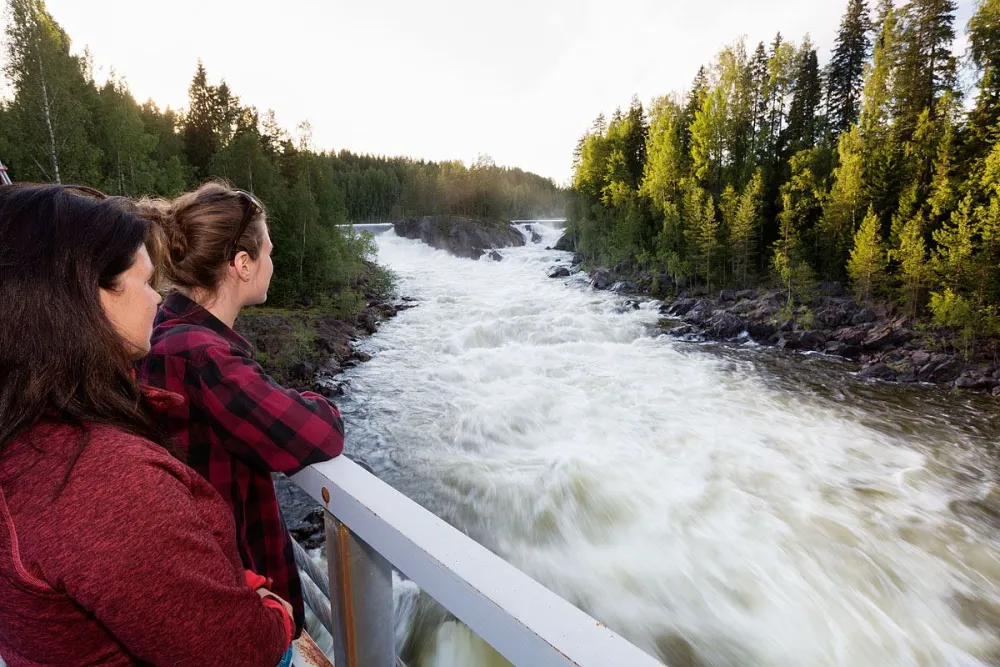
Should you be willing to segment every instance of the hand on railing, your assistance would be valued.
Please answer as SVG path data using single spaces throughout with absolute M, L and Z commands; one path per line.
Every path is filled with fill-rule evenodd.
M 268 598 L 273 599 L 280 603 L 291 618 L 293 615 L 293 611 L 290 603 L 267 589 L 262 587 L 256 590 L 257 594 L 262 598 Z

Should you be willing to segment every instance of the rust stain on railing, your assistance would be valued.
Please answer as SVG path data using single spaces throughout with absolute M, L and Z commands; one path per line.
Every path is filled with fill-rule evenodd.
M 340 574 L 340 588 L 339 592 L 344 628 L 344 645 L 347 663 L 347 667 L 357 667 L 357 656 L 356 635 L 353 594 L 351 576 L 350 549 L 350 531 L 344 524 L 337 522 L 336 528 L 337 550 L 336 554 L 337 564 Z
M 311 637 L 305 631 L 295 643 L 295 647 L 299 655 L 305 663 L 298 663 L 296 667 L 330 667 L 334 667 L 333 663 L 326 656 L 319 648 Z

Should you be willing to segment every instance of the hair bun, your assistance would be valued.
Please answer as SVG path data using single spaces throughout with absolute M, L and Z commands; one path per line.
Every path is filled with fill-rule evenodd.
M 186 236 L 178 221 L 173 214 L 171 203 L 163 199 L 143 198 L 136 202 L 138 214 L 158 228 L 162 236 L 165 247 L 172 261 L 182 261 L 187 254 L 188 249 Z

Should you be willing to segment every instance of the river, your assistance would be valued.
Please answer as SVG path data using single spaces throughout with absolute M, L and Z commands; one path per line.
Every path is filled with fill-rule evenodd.
M 819 356 L 792 355 L 755 347 L 683 343 L 658 335 L 656 302 L 631 310 L 616 295 L 591 291 L 583 276 L 550 281 L 546 270 L 569 257 L 546 249 L 561 232 L 538 225 L 544 242 L 504 251 L 504 262 L 462 260 L 390 233 L 378 238 L 379 259 L 398 274 L 402 293 L 420 300 L 364 343 L 373 360 L 347 373 L 350 389 L 343 406 L 349 429 L 348 453 L 369 463 L 383 479 L 556 592 L 672 666 L 999 665 L 1000 661 L 1000 488 L 996 439 L 1000 420 L 997 400 L 934 389 L 867 384 L 854 378 L 849 365 Z M 411 634 L 406 653 L 413 667 L 472 667 L 504 664 L 488 647 L 423 599 L 408 597 L 404 631 Z

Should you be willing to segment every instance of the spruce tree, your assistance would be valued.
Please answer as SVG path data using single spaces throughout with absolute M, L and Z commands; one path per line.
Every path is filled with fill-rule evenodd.
M 921 216 L 917 215 L 907 220 L 901 227 L 898 246 L 892 253 L 892 257 L 898 262 L 901 281 L 901 295 L 908 316 L 916 318 L 929 280 L 929 267 L 927 263 L 927 250 L 924 238 L 924 224 Z
M 854 238 L 854 244 L 848 264 L 848 272 L 854 284 L 856 296 L 859 302 L 867 306 L 873 293 L 880 289 L 887 264 L 886 252 L 881 239 L 879 219 L 871 208 Z
M 1000 120 L 1000 0 L 982 0 L 968 25 L 969 53 L 972 62 L 979 71 L 979 88 L 974 107 L 969 113 L 968 124 L 969 135 L 967 150 L 968 158 L 973 161 L 984 158 L 997 138 L 996 134 Z
M 798 55 L 792 101 L 789 110 L 787 131 L 788 135 L 787 147 L 792 153 L 811 148 L 815 145 L 819 135 L 817 118 L 822 104 L 822 83 L 816 51 L 808 37 L 804 41 Z
M 218 120 L 217 116 L 216 91 L 214 87 L 208 84 L 207 73 L 202 62 L 199 60 L 195 75 L 189 88 L 189 106 L 185 117 L 183 132 L 185 154 L 188 162 L 193 168 L 198 179 L 205 179 L 209 174 L 209 166 L 213 156 L 220 147 L 217 138 L 216 128 Z
M 733 221 L 729 229 L 729 247 L 734 279 L 742 286 L 748 286 L 756 263 L 758 228 L 760 222 L 763 185 L 762 171 L 758 169 L 738 200 Z
M 866 0 L 849 0 L 848 8 L 841 23 L 829 68 L 828 81 L 828 111 L 833 132 L 845 133 L 860 118 L 860 110 L 864 69 L 871 50 L 871 42 L 869 35 L 871 28 Z

